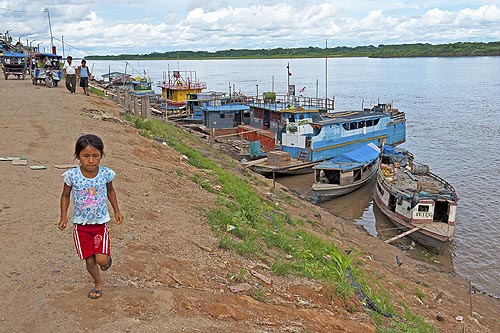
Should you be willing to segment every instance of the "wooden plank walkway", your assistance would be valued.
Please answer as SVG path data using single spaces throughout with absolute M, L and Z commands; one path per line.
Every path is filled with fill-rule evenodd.
M 408 235 L 421 229 L 425 227 L 425 225 L 421 225 L 411 229 L 396 236 L 384 241 L 384 242 L 388 244 L 396 240 Z

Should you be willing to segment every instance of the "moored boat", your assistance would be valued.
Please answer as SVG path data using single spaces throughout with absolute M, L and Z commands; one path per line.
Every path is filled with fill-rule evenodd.
M 427 165 L 415 163 L 412 153 L 404 151 L 397 151 L 389 146 L 385 146 L 381 156 L 381 163 L 377 173 L 377 180 L 373 195 L 375 203 L 389 220 L 412 239 L 427 248 L 435 252 L 440 253 L 446 245 L 453 239 L 456 228 L 455 221 L 458 197 L 452 185 L 430 171 Z
M 255 104 L 249 103 L 251 116 L 250 126 L 240 126 L 239 131 L 243 136 L 251 141 L 261 140 L 261 145 L 269 151 L 276 150 L 289 154 L 290 167 L 288 169 L 285 163 L 271 164 L 264 160 L 260 163 L 248 163 L 249 168 L 260 173 L 282 175 L 286 175 L 312 172 L 312 167 L 317 164 L 356 149 L 371 142 L 381 148 L 384 144 L 397 145 L 406 141 L 406 124 L 405 113 L 394 108 L 389 104 L 379 104 L 371 108 L 357 111 L 348 111 L 328 113 L 322 116 L 318 109 L 313 107 L 300 105 L 278 105 L 271 103 Z M 259 127 L 265 124 L 264 129 Z
M 154 94 L 154 90 L 152 88 L 152 82 L 146 79 L 147 78 L 141 78 L 139 77 L 132 81 L 131 82 L 132 85 L 131 94 L 138 95 L 152 95 Z
M 318 164 L 313 167 L 314 181 L 311 187 L 313 193 L 312 198 L 312 202 L 321 202 L 333 199 L 351 192 L 355 191 L 366 183 L 376 174 L 379 164 L 380 149 L 374 143 L 369 143 L 354 150 L 338 156 L 324 162 Z
M 196 75 L 196 71 L 183 71 L 183 72 L 176 70 L 172 71 L 168 70 L 168 72 L 163 74 L 163 80 L 157 84 L 160 87 L 162 92 L 162 96 L 165 100 L 166 110 L 169 106 L 173 106 L 177 108 L 181 108 L 185 106 L 189 94 L 197 94 L 202 92 L 207 87 L 206 83 L 199 81 Z

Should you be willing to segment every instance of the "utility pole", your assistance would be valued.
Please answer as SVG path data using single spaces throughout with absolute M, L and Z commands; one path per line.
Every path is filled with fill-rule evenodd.
M 51 25 L 49 9 L 48 8 L 44 8 L 43 11 L 47 13 L 48 17 L 49 27 L 51 39 L 51 52 L 53 52 L 53 46 L 54 48 L 53 39 L 52 30 Z

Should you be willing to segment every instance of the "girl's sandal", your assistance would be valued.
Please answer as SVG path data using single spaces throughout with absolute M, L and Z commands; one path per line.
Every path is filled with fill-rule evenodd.
M 90 290 L 88 294 L 88 297 L 92 299 L 97 299 L 101 297 L 102 295 L 102 290 L 98 290 L 94 288 Z
M 108 270 L 111 267 L 112 263 L 112 259 L 113 258 L 109 257 L 109 260 L 107 264 L 99 267 L 102 269 L 100 270 L 104 271 Z

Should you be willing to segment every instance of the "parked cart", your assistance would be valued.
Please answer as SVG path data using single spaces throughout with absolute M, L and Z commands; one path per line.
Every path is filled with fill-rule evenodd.
M 27 73 L 28 73 L 27 58 L 26 54 L 18 53 L 4 53 L 2 61 L 3 72 L 5 80 L 8 80 L 9 75 L 13 75 L 20 79 L 22 78 L 24 80 Z

